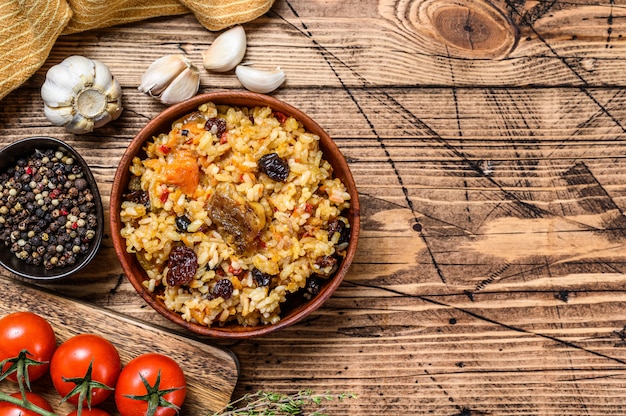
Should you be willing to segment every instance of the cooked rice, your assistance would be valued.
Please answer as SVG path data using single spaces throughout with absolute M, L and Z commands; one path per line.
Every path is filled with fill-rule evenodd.
M 121 218 L 124 226 L 120 233 L 126 242 L 128 252 L 136 254 L 148 277 L 143 283 L 147 290 L 158 293 L 168 309 L 179 312 L 185 320 L 209 326 L 235 320 L 242 325 L 272 324 L 280 320 L 281 306 L 289 294 L 299 292 L 298 296 L 306 296 L 305 284 L 310 276 L 330 276 L 332 267 L 318 260 L 327 256 L 344 257 L 346 244 L 339 242 L 339 233 L 328 234 L 329 222 L 340 220 L 349 228 L 348 220 L 341 214 L 350 207 L 350 196 L 341 180 L 333 178 L 331 165 L 324 158 L 319 146 L 319 137 L 305 130 L 300 122 L 291 117 L 285 119 L 267 107 L 237 108 L 207 103 L 200 106 L 198 111 L 174 123 L 171 132 L 157 136 L 145 146 L 146 158 L 135 157 L 130 170 L 133 176 L 129 190 L 139 189 L 147 193 L 150 205 L 128 199 L 122 203 Z M 212 194 L 220 192 L 227 188 L 231 198 L 255 209 L 261 218 L 265 213 L 265 222 L 254 242 L 254 249 L 242 249 L 231 236 L 220 233 L 207 208 Z M 170 252 L 176 245 L 184 245 L 196 252 L 198 269 L 188 284 L 169 286 L 166 280 Z M 290 174 L 285 182 L 275 181 L 259 171 L 257 160 L 269 153 L 276 153 L 289 164 Z M 205 120 L 215 117 L 225 119 L 227 128 L 226 133 L 218 137 L 219 131 L 205 128 Z M 214 296 L 215 283 L 227 278 L 233 286 L 232 296 Z M 255 268 L 272 277 L 270 285 L 260 286 L 250 272 Z M 176 218 L 184 215 L 190 220 L 185 232 L 177 229 Z

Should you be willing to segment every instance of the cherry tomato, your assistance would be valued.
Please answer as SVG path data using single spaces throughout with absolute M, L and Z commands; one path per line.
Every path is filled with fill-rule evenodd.
M 56 339 L 54 331 L 50 324 L 43 318 L 36 314 L 29 312 L 16 312 L 5 316 L 0 321 L 0 338 L 2 341 L 0 344 L 0 361 L 10 358 L 18 357 L 19 353 L 23 350 L 28 350 L 27 358 L 44 363 L 40 365 L 29 365 L 27 373 L 30 381 L 36 380 L 48 372 L 49 362 L 56 348 Z M 12 373 L 7 378 L 15 382 L 17 381 L 16 373 Z M 6 363 L 2 370 L 5 371 L 12 363 Z
M 111 415 L 107 412 L 103 410 L 93 407 L 91 409 L 87 408 L 82 408 L 81 411 L 81 416 L 109 416 Z M 78 412 L 77 408 L 66 416 L 77 416 Z
M 5 402 L 0 402 L 0 416 L 38 416 L 38 413 L 32 412 L 34 411 L 27 410 L 20 406 L 11 403 Z M 45 410 L 52 412 L 54 411 L 50 404 L 42 397 L 34 393 L 30 392 L 26 392 L 26 397 L 28 401 Z M 18 398 L 22 397 L 20 391 L 15 393 L 11 394 L 12 397 Z
M 115 390 L 115 401 L 121 416 L 144 416 L 148 414 L 148 396 L 157 397 L 160 404 L 153 416 L 170 416 L 178 414 L 176 407 L 180 407 L 184 401 L 186 394 L 186 385 L 184 373 L 180 367 L 172 358 L 156 353 L 147 353 L 134 358 L 122 369 Z M 149 385 L 149 389 L 145 386 L 142 376 Z M 173 406 L 167 407 L 168 403 Z
M 94 383 L 101 383 L 112 389 L 115 385 L 121 369 L 121 363 L 118 351 L 113 344 L 101 336 L 93 334 L 80 334 L 70 338 L 59 346 L 53 356 L 50 365 L 50 372 L 53 384 L 58 392 L 62 397 L 67 397 L 78 384 L 84 384 L 90 391 L 89 395 L 90 401 L 86 396 L 83 406 L 87 405 L 89 400 L 91 405 L 97 405 L 111 395 L 112 391 L 94 385 Z M 78 404 L 79 397 L 77 393 L 70 396 L 67 400 L 74 405 Z M 91 377 L 87 377 L 90 365 L 92 366 Z M 67 381 L 63 379 L 82 379 L 84 380 Z

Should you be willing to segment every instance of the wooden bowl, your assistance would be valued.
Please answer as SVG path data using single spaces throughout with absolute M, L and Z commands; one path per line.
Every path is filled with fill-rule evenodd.
M 72 275 L 85 267 L 95 256 L 100 246 L 104 228 L 104 214 L 101 199 L 96 181 L 87 163 L 75 149 L 61 140 L 50 137 L 29 137 L 17 141 L 7 146 L 0 151 L 0 172 L 6 172 L 9 168 L 14 167 L 18 159 L 31 156 L 36 150 L 57 149 L 61 148 L 67 154 L 72 156 L 74 160 L 81 168 L 93 196 L 93 200 L 98 221 L 95 231 L 95 237 L 90 241 L 89 250 L 85 253 L 78 256 L 76 263 L 60 267 L 56 267 L 48 270 L 42 265 L 29 264 L 19 259 L 1 243 L 3 247 L 0 251 L 0 264 L 9 271 L 19 276 L 34 280 L 56 280 Z
M 360 209 L 358 195 L 352 175 L 345 159 L 334 142 L 324 130 L 306 114 L 286 103 L 272 97 L 248 92 L 217 92 L 199 95 L 189 100 L 169 107 L 149 122 L 132 141 L 119 164 L 111 191 L 110 204 L 110 220 L 113 244 L 124 271 L 130 282 L 147 303 L 162 315 L 177 324 L 198 334 L 222 338 L 247 338 L 261 336 L 293 324 L 303 319 L 321 306 L 333 293 L 341 283 L 355 255 L 360 227 Z M 173 122 L 194 111 L 202 104 L 207 102 L 240 107 L 269 106 L 273 110 L 295 118 L 301 122 L 307 131 L 314 133 L 320 137 L 320 146 L 327 161 L 333 166 L 334 176 L 341 179 L 346 186 L 351 197 L 351 207 L 347 216 L 350 223 L 350 239 L 346 254 L 334 275 L 325 280 L 318 294 L 309 300 L 303 299 L 286 307 L 282 305 L 281 319 L 278 323 L 254 326 L 242 326 L 236 323 L 218 324 L 209 327 L 184 320 L 180 314 L 167 309 L 163 301 L 145 289 L 141 282 L 149 278 L 134 255 L 126 251 L 125 241 L 120 234 L 121 226 L 120 215 L 122 196 L 125 192 L 131 175 L 129 170 L 133 157 L 141 153 L 146 142 L 155 136 L 170 131 Z

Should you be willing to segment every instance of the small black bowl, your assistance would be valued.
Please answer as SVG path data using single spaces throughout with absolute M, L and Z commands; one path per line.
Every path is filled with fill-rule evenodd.
M 65 142 L 51 137 L 29 137 L 15 142 L 0 150 L 0 175 L 6 172 L 15 165 L 20 158 L 26 158 L 34 154 L 38 150 L 43 151 L 49 149 L 57 150 L 61 149 L 72 157 L 81 168 L 93 196 L 98 223 L 95 230 L 96 234 L 89 244 L 89 250 L 85 253 L 78 254 L 77 261 L 73 264 L 47 270 L 43 265 L 34 265 L 17 258 L 6 245 L 4 241 L 0 241 L 0 264 L 9 271 L 21 277 L 36 280 L 53 280 L 66 277 L 82 269 L 94 258 L 101 244 L 104 227 L 104 217 L 102 203 L 97 184 L 88 165 L 79 153 Z

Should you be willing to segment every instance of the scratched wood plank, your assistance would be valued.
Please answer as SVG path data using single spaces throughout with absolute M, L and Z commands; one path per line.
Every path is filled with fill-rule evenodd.
M 357 257 L 344 283 L 323 308 L 302 323 L 265 338 L 233 343 L 211 340 L 235 352 L 242 368 L 235 397 L 261 388 L 289 393 L 299 389 L 354 391 L 358 399 L 327 404 L 330 415 L 434 414 L 439 415 L 621 415 L 626 407 L 626 301 L 625 282 L 626 137 L 624 7 L 616 2 L 510 2 L 344 1 L 278 0 L 270 13 L 246 26 L 249 36 L 248 59 L 259 65 L 285 67 L 289 81 L 274 95 L 308 112 L 333 136 L 348 159 L 362 198 L 362 232 Z M 191 16 L 179 16 L 60 38 L 45 66 L 25 86 L 2 101 L 0 108 L 0 145 L 31 134 L 51 134 L 73 143 L 92 165 L 106 204 L 116 164 L 133 135 L 163 107 L 135 91 L 142 72 L 153 59 L 165 53 L 184 53 L 200 64 L 200 54 L 216 35 L 202 29 Z M 125 112 L 119 120 L 92 135 L 76 137 L 50 127 L 42 114 L 38 89 L 48 68 L 72 52 L 84 54 L 106 61 L 123 85 Z M 99 255 L 82 276 L 51 285 L 55 289 L 102 307 L 175 329 L 144 304 L 123 276 L 107 235 Z M 240 88 L 232 73 L 216 75 L 201 72 L 202 91 Z M 508 17 L 485 38 L 479 22 L 501 22 L 494 10 Z M 519 31 L 517 44 L 506 50 L 511 27 Z M 462 16 L 469 25 L 446 25 Z
M 626 9 L 611 2 L 531 2 L 427 0 L 415 1 L 382 0 L 372 1 L 351 0 L 344 2 L 313 2 L 310 6 L 301 1 L 278 1 L 267 15 L 245 25 L 249 44 L 246 60 L 264 68 L 283 67 L 288 75 L 286 86 L 353 87 L 385 87 L 390 85 L 485 86 L 565 85 L 588 86 L 625 85 L 626 61 Z M 155 19 L 126 26 L 60 37 L 44 69 L 76 52 L 105 61 L 123 86 L 138 85 L 141 74 L 153 60 L 166 53 L 184 53 L 198 65 L 202 63 L 201 54 L 217 35 L 199 26 L 191 15 Z M 209 74 L 202 71 L 202 85 L 217 88 L 239 87 L 239 82 L 230 74 Z M 31 79 L 30 85 L 41 85 L 45 72 L 40 72 Z M 516 39 L 510 47 L 503 47 L 511 37 Z M 445 8 L 453 11 L 446 13 L 437 12 Z M 336 76 L 337 71 L 344 71 L 341 77 Z
M 623 229 L 620 213 L 624 206 L 623 159 L 614 155 L 625 145 L 607 129 L 605 146 L 597 130 L 583 129 L 574 140 L 566 128 L 546 132 L 550 137 L 537 138 L 518 115 L 519 132 L 515 139 L 500 140 L 498 121 L 483 126 L 478 139 L 468 132 L 466 139 L 425 112 L 418 118 L 431 124 L 434 132 L 447 128 L 450 132 L 418 138 L 408 131 L 401 137 L 363 135 L 356 146 L 354 138 L 337 138 L 345 146 L 363 196 L 364 230 L 356 262 L 343 287 L 322 311 L 303 324 L 276 337 L 233 346 L 242 363 L 242 385 L 252 388 L 292 389 L 294 379 L 299 386 L 318 389 L 339 382 L 360 394 L 360 412 L 415 409 L 440 396 L 434 407 L 443 414 L 451 414 L 457 405 L 492 412 L 512 407 L 523 413 L 560 414 L 573 402 L 551 409 L 549 394 L 544 403 L 524 399 L 536 393 L 524 386 L 540 383 L 561 394 L 572 379 L 558 380 L 571 372 L 573 378 L 613 378 L 625 359 L 620 335 L 624 320 Z M 140 318 L 160 321 L 144 308 L 117 268 L 101 266 L 115 261 L 108 240 L 93 268 L 98 283 L 84 288 L 71 281 L 58 285 L 62 290 Z M 479 131 L 479 97 L 474 90 L 459 94 L 464 126 Z M 605 392 L 608 407 L 624 404 L 618 397 L 609 400 L 615 385 L 606 385 L 586 381 L 589 407 Z M 500 402 L 478 403 L 471 396 L 493 382 L 509 392 L 508 403 L 503 390 L 492 393 Z M 410 100 L 398 97 L 411 112 L 420 115 L 415 106 L 428 107 L 427 99 L 439 96 L 427 92 Z M 550 90 L 524 94 L 529 103 L 541 103 L 552 94 L 567 94 Z M 340 121 L 329 112 L 321 115 L 329 130 L 341 130 Z M 407 209 L 407 199 L 397 182 L 400 176 L 414 209 Z M 368 364 L 382 349 L 385 353 L 374 370 Z M 324 364 L 313 370 L 306 365 L 310 359 Z M 398 386 L 408 383 L 412 388 L 398 395 Z M 486 164 L 473 166 L 471 162 L 492 161 L 490 174 Z M 451 395 L 462 402 L 449 404 L 442 400 Z M 417 218 L 423 230 L 419 233 L 412 228 Z M 385 157 L 380 138 L 393 157 Z M 284 372 L 286 379 L 274 380 L 276 373 Z M 326 353 L 338 357 L 331 361 L 325 359 Z M 442 98 L 429 104 L 443 106 Z M 610 191 L 602 191 L 600 184 L 607 184 Z M 347 404 L 344 412 L 357 412 Z M 527 156 L 518 159 L 521 147 Z M 384 392 L 383 405 L 378 392 Z
M 594 100 L 581 90 L 557 89 L 469 89 L 452 92 L 438 89 L 325 91 L 287 90 L 278 96 L 308 110 L 335 138 L 349 160 L 362 196 L 363 230 L 358 255 L 344 285 L 321 311 L 300 325 L 272 337 L 230 345 L 242 362 L 240 393 L 264 387 L 288 392 L 296 386 L 319 390 L 337 384 L 360 395 L 357 404 L 348 402 L 333 409 L 342 414 L 366 414 L 423 409 L 430 404 L 433 413 L 450 415 L 465 408 L 488 413 L 505 414 L 513 409 L 524 414 L 576 414 L 577 401 L 608 413 L 626 404 L 616 393 L 625 387 L 619 373 L 626 359 L 624 347 L 624 207 L 626 203 L 623 120 L 624 96 L 620 90 L 592 90 Z M 131 105 L 111 137 L 104 132 L 78 139 L 46 126 L 34 127 L 39 99 L 18 97 L 16 107 L 3 113 L 12 125 L 7 141 L 27 134 L 53 131 L 85 152 L 95 168 L 106 202 L 116 164 L 131 136 L 127 131 L 160 108 L 128 89 Z M 107 236 L 96 260 L 81 277 L 53 285 L 56 289 L 135 317 L 168 325 L 145 306 L 122 276 Z M 329 103 L 324 109 L 311 104 L 315 97 Z M 341 111 L 358 102 L 360 113 Z M 488 398 L 476 393 L 488 389 Z M 88 278 L 89 286 L 76 284 Z

